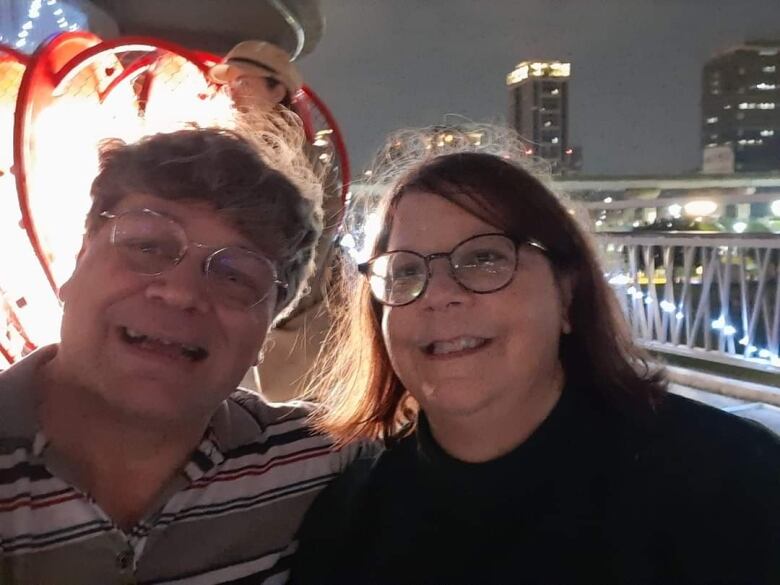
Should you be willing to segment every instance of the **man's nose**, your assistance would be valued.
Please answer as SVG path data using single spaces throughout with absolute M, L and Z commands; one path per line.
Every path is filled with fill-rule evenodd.
M 177 264 L 153 278 L 145 290 L 147 298 L 163 302 L 172 307 L 182 310 L 204 313 L 208 311 L 211 303 L 207 280 L 203 271 L 202 261 L 188 254 Z

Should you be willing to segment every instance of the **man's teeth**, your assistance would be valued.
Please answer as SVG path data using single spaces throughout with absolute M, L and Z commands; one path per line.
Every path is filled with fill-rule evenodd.
M 125 333 L 131 340 L 136 341 L 142 341 L 148 338 L 147 336 L 135 330 L 129 328 L 125 328 Z
M 456 339 L 447 341 L 440 341 L 434 342 L 428 346 L 429 352 L 434 355 L 443 355 L 476 348 L 483 345 L 488 341 L 484 338 L 474 337 L 461 337 Z
M 208 354 L 205 349 L 194 345 L 183 344 L 169 339 L 152 337 L 130 328 L 124 328 L 124 333 L 126 338 L 129 342 L 141 344 L 147 342 L 158 344 L 167 347 L 178 347 L 183 355 L 193 361 L 198 361 L 205 358 Z

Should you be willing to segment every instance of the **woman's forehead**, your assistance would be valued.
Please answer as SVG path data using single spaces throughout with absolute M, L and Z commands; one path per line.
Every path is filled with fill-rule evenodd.
M 455 203 L 437 194 L 419 191 L 412 191 L 401 196 L 392 219 L 388 242 L 388 250 L 397 249 L 412 249 L 421 251 L 436 252 L 450 249 L 462 240 L 479 234 L 497 232 L 501 230 Z

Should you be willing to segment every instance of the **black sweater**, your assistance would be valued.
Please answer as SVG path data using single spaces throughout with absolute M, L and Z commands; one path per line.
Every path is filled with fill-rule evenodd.
M 588 397 L 589 392 L 566 390 L 551 414 L 528 440 L 504 457 L 481 464 L 469 464 L 450 457 L 433 441 L 425 418 L 421 416 L 416 433 L 374 459 L 360 461 L 321 495 L 305 520 L 291 578 L 296 585 L 340 583 L 381 584 L 656 584 L 741 583 L 755 585 L 780 585 L 780 439 L 761 426 L 669 394 L 658 411 L 647 419 L 618 415 Z

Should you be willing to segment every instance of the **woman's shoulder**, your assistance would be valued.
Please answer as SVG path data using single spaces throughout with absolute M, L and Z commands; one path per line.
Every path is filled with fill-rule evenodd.
M 724 464 L 723 457 L 735 458 L 734 464 L 747 457 L 762 457 L 780 464 L 780 437 L 758 422 L 743 418 L 702 403 L 670 393 L 658 407 L 655 418 L 655 435 L 661 439 L 659 446 L 674 446 L 679 453 L 688 452 L 699 455 L 703 449 L 720 458 L 719 464 Z
M 672 486 L 675 500 L 679 500 L 684 493 L 721 498 L 747 489 L 758 497 L 761 493 L 771 500 L 780 497 L 780 437 L 759 423 L 677 395 L 669 394 L 657 409 L 642 448 L 637 451 L 636 459 L 647 480 L 664 491 L 663 486 Z

